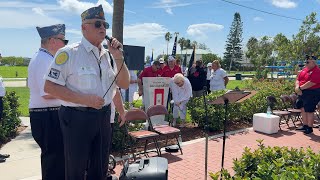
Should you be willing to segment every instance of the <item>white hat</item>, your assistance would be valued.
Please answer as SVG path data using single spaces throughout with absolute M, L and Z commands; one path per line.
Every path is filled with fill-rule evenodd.
M 161 64 L 165 63 L 164 62 L 164 59 L 163 58 L 159 58 L 160 65 Z
M 172 61 L 176 59 L 172 56 L 169 56 L 168 59 L 168 61 Z
M 207 67 L 212 66 L 212 63 L 209 63 L 208 62 Z

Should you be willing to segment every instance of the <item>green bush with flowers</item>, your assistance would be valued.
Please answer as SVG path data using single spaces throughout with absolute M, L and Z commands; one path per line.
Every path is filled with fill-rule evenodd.
M 259 80 L 242 81 L 247 84 L 245 90 L 254 91 L 258 92 L 254 96 L 240 103 L 230 104 L 228 106 L 227 116 L 228 118 L 228 123 L 236 123 L 240 121 L 252 122 L 253 114 L 262 112 L 266 112 L 267 106 L 266 97 L 271 95 L 277 98 L 279 104 L 274 108 L 279 108 L 283 107 L 279 97 L 284 94 L 288 95 L 294 93 L 294 81 L 290 81 L 285 79 L 267 80 L 263 80 L 261 79 Z M 222 129 L 223 125 L 224 115 L 225 111 L 224 105 L 208 105 L 208 127 L 209 131 L 218 131 Z M 199 127 L 204 127 L 205 123 L 205 111 L 203 97 L 199 97 L 197 98 L 193 98 L 188 104 L 188 111 L 191 116 L 191 120 L 199 125 Z M 213 100 L 225 93 L 225 91 L 215 91 L 206 96 L 207 101 Z

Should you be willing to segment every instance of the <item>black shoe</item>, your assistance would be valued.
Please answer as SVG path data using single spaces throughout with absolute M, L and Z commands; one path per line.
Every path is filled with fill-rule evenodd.
M 307 130 L 308 126 L 306 125 L 304 125 L 298 128 L 296 128 L 296 130 L 303 131 Z
M 304 134 L 308 134 L 313 133 L 313 128 L 312 127 L 308 127 L 304 132 Z
M 0 158 L 0 163 L 2 163 L 6 161 L 6 159 L 4 158 Z
M 0 154 L 0 158 L 9 158 L 11 156 L 8 154 Z

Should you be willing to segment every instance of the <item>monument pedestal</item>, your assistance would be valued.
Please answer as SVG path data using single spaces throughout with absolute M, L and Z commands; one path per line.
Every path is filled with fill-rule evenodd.
M 146 111 L 150 106 L 155 105 L 162 105 L 166 107 L 167 105 L 167 98 L 168 98 L 170 78 L 166 77 L 144 77 L 143 80 L 143 101 L 145 109 Z M 152 124 L 155 125 L 159 125 L 168 124 L 168 122 L 164 121 L 166 116 L 162 115 L 159 115 L 151 117 Z

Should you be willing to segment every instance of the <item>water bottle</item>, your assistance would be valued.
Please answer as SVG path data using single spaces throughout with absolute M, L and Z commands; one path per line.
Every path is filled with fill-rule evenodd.
M 267 117 L 270 117 L 271 113 L 272 113 L 271 110 L 270 106 L 268 106 L 267 111 Z
M 182 141 L 181 134 L 179 134 L 178 140 L 181 147 L 182 147 Z

